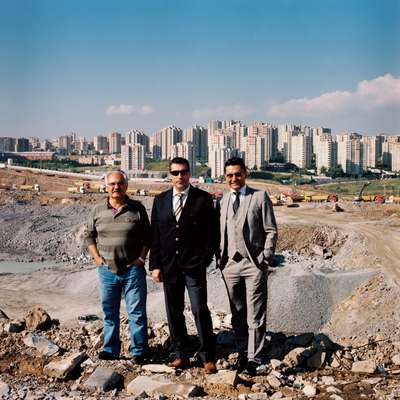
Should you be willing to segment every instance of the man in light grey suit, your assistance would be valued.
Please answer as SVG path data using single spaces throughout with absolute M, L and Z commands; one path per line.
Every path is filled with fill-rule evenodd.
M 225 178 L 231 192 L 224 194 L 220 204 L 220 227 L 221 239 L 219 264 L 228 293 L 232 315 L 232 326 L 236 336 L 240 360 L 238 368 L 245 368 L 249 374 L 254 375 L 258 367 L 262 362 L 262 352 L 264 344 L 266 325 L 267 280 L 268 268 L 273 260 L 277 238 L 277 228 L 271 201 L 266 192 L 251 188 L 246 185 L 247 170 L 243 159 L 234 156 L 225 163 Z M 244 356 L 247 349 L 247 358 Z

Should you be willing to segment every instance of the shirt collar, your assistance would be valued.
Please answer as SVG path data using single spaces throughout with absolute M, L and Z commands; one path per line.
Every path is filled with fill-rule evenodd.
M 187 188 L 183 191 L 180 193 L 182 193 L 182 197 L 184 198 L 188 195 L 190 188 L 191 185 L 189 184 Z M 173 188 L 173 197 L 175 197 L 178 193 L 174 187 Z
M 246 189 L 247 185 L 245 185 L 241 187 L 239 191 L 240 195 L 243 195 L 241 196 L 245 195 L 246 191 Z M 236 191 L 232 189 L 230 190 L 232 196 Z

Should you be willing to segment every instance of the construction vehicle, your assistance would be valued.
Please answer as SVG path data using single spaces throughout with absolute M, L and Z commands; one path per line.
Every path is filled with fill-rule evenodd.
M 357 202 L 366 201 L 374 201 L 372 200 L 371 200 L 366 197 L 365 196 L 364 200 L 362 195 L 364 190 L 370 183 L 371 182 L 364 182 L 364 183 L 361 188 L 357 196 L 354 197 L 353 201 Z
M 304 196 L 303 195 L 296 192 L 290 191 L 288 192 L 281 192 L 280 196 L 280 200 L 284 202 L 289 198 L 294 202 L 300 202 L 304 200 Z
M 399 204 L 400 202 L 400 196 L 396 196 L 392 195 L 388 198 L 387 202 L 390 203 Z
M 378 194 L 376 195 L 374 200 L 376 204 L 384 204 L 385 202 L 385 196 L 381 194 Z
M 19 189 L 25 191 L 32 191 L 33 189 L 33 185 L 20 185 Z

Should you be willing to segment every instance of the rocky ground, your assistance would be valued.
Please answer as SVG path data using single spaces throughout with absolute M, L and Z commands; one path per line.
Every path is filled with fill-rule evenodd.
M 205 377 L 194 356 L 191 369 L 175 372 L 165 369 L 170 353 L 161 287 L 148 280 L 148 307 L 152 353 L 149 367 L 134 366 L 129 359 L 110 362 L 96 360 L 96 354 L 101 345 L 101 320 L 78 322 L 78 316 L 93 314 L 101 318 L 96 272 L 82 244 L 83 223 L 93 203 L 99 200 L 99 196 L 31 195 L 0 193 L 0 259 L 24 261 L 46 260 L 54 265 L 32 273 L 20 274 L 0 274 L 0 307 L 3 311 L 0 326 L 0 397 L 16 399 L 103 398 L 175 398 L 198 395 L 208 398 L 276 399 L 280 398 L 353 399 L 400 399 L 399 381 L 400 325 L 398 270 L 399 208 L 388 206 L 359 206 L 341 203 L 344 213 L 332 213 L 329 206 L 308 204 L 292 209 L 280 207 L 275 209 L 279 227 L 279 240 L 276 261 L 269 278 L 267 364 L 256 378 L 238 374 L 235 368 L 236 357 L 229 321 L 229 307 L 219 271 L 211 267 L 208 272 L 209 301 L 218 342 L 218 375 Z M 29 323 L 28 312 L 39 305 L 52 316 L 46 319 L 53 322 L 39 327 Z M 188 304 L 187 319 L 193 338 L 193 352 L 196 348 L 195 333 Z M 127 355 L 127 325 L 124 316 L 122 321 L 125 355 Z M 153 198 L 140 198 L 150 212 Z

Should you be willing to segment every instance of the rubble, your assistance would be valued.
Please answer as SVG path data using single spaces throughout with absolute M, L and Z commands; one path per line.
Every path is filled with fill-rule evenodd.
M 52 322 L 52 321 L 49 315 L 46 311 L 39 307 L 36 307 L 31 310 L 28 313 L 24 318 L 27 329 L 32 331 L 39 330 L 46 330 L 51 326 Z
M 217 345 L 217 357 L 218 373 L 214 375 L 205 375 L 201 366 L 193 358 L 191 367 L 180 374 L 166 365 L 169 358 L 169 350 L 161 345 L 165 338 L 165 324 L 150 324 L 151 334 L 150 342 L 152 362 L 143 366 L 133 365 L 128 358 L 112 361 L 97 360 L 97 350 L 92 347 L 101 329 L 101 321 L 88 321 L 84 326 L 68 327 L 57 325 L 48 330 L 45 337 L 32 332 L 16 333 L 3 332 L 0 336 L 0 371 L 2 375 L 0 390 L 29 399 L 41 399 L 44 393 L 55 399 L 63 393 L 74 393 L 74 399 L 89 398 L 88 393 L 101 393 L 103 399 L 117 396 L 123 398 L 130 397 L 155 399 L 162 398 L 186 398 L 199 395 L 212 399 L 218 397 L 227 398 L 262 399 L 299 399 L 303 397 L 319 399 L 352 399 L 353 393 L 363 393 L 376 400 L 384 393 L 389 396 L 400 382 L 400 375 L 391 372 L 399 369 L 395 362 L 399 353 L 399 344 L 385 340 L 368 342 L 363 346 L 345 348 L 333 342 L 325 335 L 311 333 L 287 336 L 282 333 L 267 332 L 266 348 L 280 354 L 279 359 L 270 359 L 263 369 L 259 369 L 255 377 L 238 374 L 236 367 L 238 356 L 233 345 L 221 344 Z M 125 329 L 128 324 L 126 318 L 121 318 L 122 346 L 129 350 L 129 334 Z M 62 356 L 50 355 L 40 350 L 41 346 L 57 347 Z M 387 360 L 384 370 L 374 360 L 383 357 Z M 226 316 L 219 311 L 213 313 L 223 320 Z M 197 342 L 190 340 L 192 351 L 196 350 Z M 330 366 L 336 358 L 338 362 L 336 369 Z M 372 388 L 380 386 L 375 398 Z M 84 343 L 87 350 L 79 352 Z M 231 332 L 226 330 L 226 335 L 231 336 Z M 366 379 L 365 374 L 374 374 Z M 35 344 L 34 348 L 26 345 Z
M 32 333 L 28 333 L 23 337 L 23 341 L 26 346 L 33 347 L 40 353 L 45 356 L 51 356 L 59 352 L 59 348 L 56 344 L 42 336 Z

